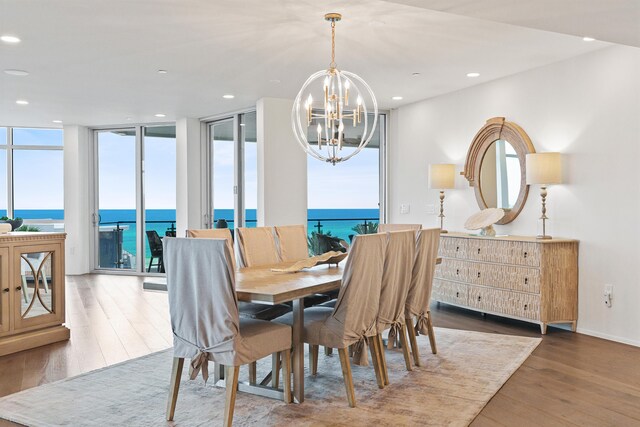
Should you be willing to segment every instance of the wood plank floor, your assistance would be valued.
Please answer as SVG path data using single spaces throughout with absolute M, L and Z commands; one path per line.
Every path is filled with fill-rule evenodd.
M 550 327 L 542 343 L 488 404 L 474 421 L 471 426 L 640 426 L 640 348 L 624 345 Z M 72 340 L 0 357 L 0 396 L 93 370 L 169 347 L 172 341 L 166 293 L 142 291 L 142 277 L 105 275 L 67 276 L 67 324 L 71 330 Z M 433 307 L 435 326 L 495 333 L 540 337 L 538 326 L 491 316 L 484 317 L 480 314 L 444 305 Z M 15 425 L 0 420 L 0 426 Z

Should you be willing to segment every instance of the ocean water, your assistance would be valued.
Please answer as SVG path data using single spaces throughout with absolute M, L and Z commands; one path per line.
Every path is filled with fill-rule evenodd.
M 307 224 L 308 232 L 318 231 L 318 224 L 321 231 L 343 239 L 349 242 L 349 235 L 357 234 L 351 229 L 357 225 L 370 222 L 377 223 L 379 216 L 379 209 L 308 209 L 308 216 L 309 220 Z M 107 230 L 119 227 L 123 230 L 123 250 L 134 255 L 136 251 L 136 210 L 130 210 L 100 209 L 100 230 Z M 169 209 L 146 209 L 147 230 L 155 230 L 161 237 L 168 231 L 175 227 L 176 215 L 175 210 Z M 15 210 L 15 216 L 26 219 L 63 220 L 64 216 L 63 210 Z M 230 228 L 234 228 L 232 209 L 219 209 L 214 211 L 214 221 L 221 219 L 228 220 Z M 256 226 L 256 209 L 246 209 L 247 227 Z M 37 225 L 44 230 L 52 228 L 50 224 Z M 151 256 L 147 244 L 145 257 L 146 261 Z M 5 215 L 0 209 L 0 216 Z

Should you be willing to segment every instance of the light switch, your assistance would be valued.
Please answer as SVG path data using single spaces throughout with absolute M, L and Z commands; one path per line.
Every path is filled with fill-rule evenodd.
M 410 210 L 410 205 L 408 204 L 401 204 L 400 209 L 400 213 L 403 214 L 408 214 Z

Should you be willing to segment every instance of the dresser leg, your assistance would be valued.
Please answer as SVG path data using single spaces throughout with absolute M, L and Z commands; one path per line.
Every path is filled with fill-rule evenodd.
M 577 329 L 577 321 L 572 321 L 571 324 L 571 328 L 572 332 L 574 332 L 575 333 Z
M 547 330 L 547 324 L 545 323 L 541 323 L 540 326 L 541 330 L 541 334 L 544 335 L 546 334 Z

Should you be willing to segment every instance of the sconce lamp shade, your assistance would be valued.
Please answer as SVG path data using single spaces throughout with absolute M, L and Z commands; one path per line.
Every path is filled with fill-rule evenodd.
M 562 162 L 561 153 L 553 152 L 547 152 L 545 153 L 534 153 L 526 155 L 526 180 L 527 184 L 539 184 L 543 185 L 554 184 L 558 184 L 562 183 Z
M 443 189 L 451 189 L 455 188 L 455 164 L 430 164 L 429 167 L 429 188 L 442 190 Z

